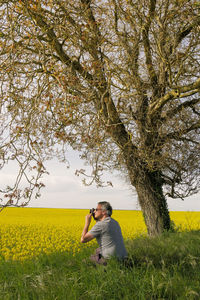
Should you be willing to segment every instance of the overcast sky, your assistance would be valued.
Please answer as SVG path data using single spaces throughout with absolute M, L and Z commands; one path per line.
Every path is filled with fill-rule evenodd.
M 50 173 L 50 175 L 46 175 L 43 179 L 45 186 L 42 190 L 42 196 L 37 199 L 32 199 L 29 206 L 34 207 L 68 208 L 84 208 L 88 209 L 96 206 L 97 201 L 109 201 L 114 209 L 132 209 L 130 210 L 140 209 L 137 199 L 137 196 L 133 189 L 123 179 L 123 177 L 115 174 L 108 174 L 106 179 L 111 180 L 113 184 L 113 187 L 100 188 L 96 188 L 96 186 L 91 186 L 87 187 L 83 185 L 80 177 L 78 177 L 74 174 L 76 170 L 83 167 L 82 163 L 79 158 L 77 153 L 70 151 L 68 156 L 71 163 L 70 170 L 64 164 L 60 163 L 56 160 L 50 161 L 46 163 L 47 169 Z M 197 194 L 185 199 L 184 201 L 180 200 L 168 199 L 168 206 L 170 211 L 200 211 L 200 194 Z M 1 186 L 10 182 L 14 178 L 13 167 L 10 166 L 2 171 L 0 177 Z

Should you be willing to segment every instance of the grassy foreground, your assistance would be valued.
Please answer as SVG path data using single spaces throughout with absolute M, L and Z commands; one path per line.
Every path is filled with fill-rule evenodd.
M 86 249 L 74 256 L 69 253 L 60 253 L 41 256 L 37 258 L 21 262 L 4 261 L 0 259 L 0 300 L 29 300 L 34 299 L 53 300 L 57 299 L 59 300 L 70 299 L 75 300 L 88 299 L 121 299 L 126 300 L 159 299 L 200 299 L 200 231 L 189 231 L 191 232 L 167 233 L 157 238 L 150 238 L 144 237 L 126 241 L 126 245 L 130 256 L 134 264 L 132 268 L 127 268 L 121 265 L 113 259 L 109 263 L 107 267 L 99 266 L 95 268 L 87 259 L 94 249 Z

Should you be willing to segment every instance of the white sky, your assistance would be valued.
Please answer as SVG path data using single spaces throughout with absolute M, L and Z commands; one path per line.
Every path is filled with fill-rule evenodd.
M 83 166 L 76 152 L 69 151 L 70 169 L 67 169 L 65 165 L 55 160 L 46 163 L 47 169 L 50 173 L 50 175 L 45 175 L 43 179 L 45 186 L 42 190 L 42 195 L 40 198 L 31 200 L 28 207 L 40 207 L 63 208 L 83 208 L 88 209 L 96 206 L 97 201 L 109 201 L 114 209 L 132 209 L 130 210 L 140 209 L 137 199 L 137 195 L 127 182 L 126 183 L 122 176 L 119 176 L 111 174 L 107 175 L 106 179 L 112 181 L 114 187 L 96 188 L 96 186 L 84 186 L 80 177 L 78 177 L 74 174 L 76 170 L 82 168 Z M 168 206 L 170 211 L 200 211 L 200 193 L 187 198 L 183 202 L 182 200 L 168 199 Z M 14 178 L 13 167 L 8 167 L 0 173 L 0 187 L 10 182 Z

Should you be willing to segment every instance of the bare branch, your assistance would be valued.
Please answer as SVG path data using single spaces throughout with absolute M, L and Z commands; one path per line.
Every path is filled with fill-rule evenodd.
M 154 88 L 154 96 L 156 96 L 158 92 L 157 86 L 158 80 L 157 75 L 153 66 L 153 62 L 151 52 L 151 50 L 149 38 L 149 30 L 152 20 L 154 17 L 155 16 L 156 0 L 151 0 L 150 3 L 149 11 L 147 16 L 147 20 L 143 27 L 142 32 L 144 46 L 146 59 L 146 64 L 148 71 L 151 83 L 151 84 Z
M 161 134 L 160 139 L 165 141 L 170 140 L 177 140 L 175 141 L 183 140 L 183 138 L 182 137 L 187 134 L 191 132 L 192 131 L 196 130 L 200 128 L 200 122 L 198 119 L 198 121 L 194 123 L 189 126 L 178 131 L 174 131 L 169 133 L 166 135 L 162 135 Z
M 39 13 L 34 12 L 30 9 L 28 9 L 28 12 L 36 23 L 43 31 L 48 37 L 49 41 L 49 43 L 53 48 L 56 52 L 61 61 L 68 66 L 72 66 L 72 68 L 79 73 L 86 79 L 90 81 L 93 81 L 93 77 L 90 73 L 83 69 L 83 68 L 77 60 L 72 60 L 64 51 L 62 46 L 59 42 L 52 28 L 47 24 L 42 16 L 43 15 L 37 14 Z
M 173 109 L 170 110 L 166 112 L 164 117 L 162 117 L 162 121 L 164 122 L 168 119 L 172 118 L 173 117 L 180 112 L 185 108 L 189 108 L 187 107 L 194 109 L 194 105 L 200 102 L 200 98 L 194 98 L 191 100 L 189 100 L 182 103 Z
M 198 17 L 195 17 L 190 25 L 183 28 L 182 31 L 177 34 L 175 44 L 173 48 L 177 48 L 177 46 L 181 43 L 183 39 L 189 35 L 192 31 L 192 30 L 200 25 L 200 16 L 196 16 Z
M 200 87 L 200 78 L 193 83 L 185 86 L 175 88 L 169 92 L 164 96 L 159 99 L 155 102 L 152 103 L 149 108 L 149 113 L 152 115 L 161 110 L 163 106 L 171 100 L 179 98 L 183 98 L 188 96 L 193 94 L 194 90 L 196 94 L 198 91 Z M 187 93 L 190 92 L 190 94 Z M 192 94 L 191 93 L 192 91 Z

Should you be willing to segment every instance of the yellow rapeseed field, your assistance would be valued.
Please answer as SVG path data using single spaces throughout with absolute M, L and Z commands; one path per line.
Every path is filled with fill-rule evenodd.
M 41 253 L 46 253 L 71 251 L 72 253 L 76 253 L 85 247 L 92 246 L 90 245 L 97 242 L 93 241 L 87 244 L 80 244 L 80 238 L 85 220 L 85 216 L 89 210 L 65 209 L 26 208 L 5 208 L 0 214 L 0 257 L 6 260 L 24 260 L 38 255 Z M 121 225 L 123 235 L 125 239 L 130 239 L 140 235 L 146 235 L 146 230 L 141 211 L 121 211 L 115 210 L 113 216 Z M 181 230 L 190 229 L 200 229 L 200 212 L 171 212 L 171 217 L 174 222 Z M 91 227 L 95 224 L 93 220 L 91 226 Z

